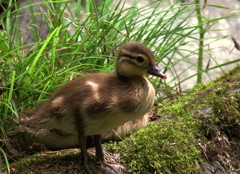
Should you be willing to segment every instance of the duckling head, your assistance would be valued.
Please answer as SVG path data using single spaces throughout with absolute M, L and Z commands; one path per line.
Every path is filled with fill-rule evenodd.
M 117 75 L 127 77 L 129 78 L 132 77 L 144 76 L 146 74 L 150 74 L 161 78 L 166 79 L 166 75 L 161 72 L 155 61 L 153 52 L 150 49 L 143 45 L 137 42 L 129 42 L 131 43 L 126 43 L 119 49 L 117 57 L 116 69 Z

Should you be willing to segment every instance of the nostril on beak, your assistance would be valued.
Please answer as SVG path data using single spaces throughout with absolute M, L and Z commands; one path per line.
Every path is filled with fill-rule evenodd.
M 159 77 L 163 79 L 167 79 L 167 76 L 163 73 L 161 71 L 159 67 L 155 65 L 156 66 L 153 66 L 150 68 L 149 69 L 147 72 L 151 75 Z

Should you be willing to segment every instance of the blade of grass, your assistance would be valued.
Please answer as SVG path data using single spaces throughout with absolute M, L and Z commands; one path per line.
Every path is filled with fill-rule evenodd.
M 8 12 L 7 10 L 6 17 L 6 27 L 5 29 L 9 34 L 10 30 L 10 22 L 11 14 L 10 16 L 11 13 L 11 8 L 7 8 L 10 9 Z M 11 7 L 11 6 L 14 7 L 13 1 L 11 0 L 9 0 L 8 6 Z
M 8 95 L 8 99 L 7 102 L 10 103 L 12 99 L 14 88 L 14 84 L 15 80 L 16 72 L 17 71 L 13 70 L 12 74 L 10 87 Z M 5 106 L 4 112 L 4 116 L 6 116 L 8 112 L 8 109 L 10 108 L 6 107 Z
M 52 75 L 54 72 L 55 67 L 56 53 L 57 43 L 60 32 L 62 27 L 61 26 L 57 28 L 55 36 L 53 38 L 52 53 L 51 59 L 52 63 Z
M 201 13 L 201 7 L 200 2 L 199 0 L 195 0 L 195 7 L 197 15 L 198 22 L 199 34 L 199 45 L 198 56 L 198 60 L 197 77 L 197 83 L 202 83 L 202 79 L 203 65 L 203 55 L 204 41 L 204 37 L 205 31 L 203 27 L 203 23 Z
M 8 161 L 7 155 L 1 147 L 0 148 L 0 152 L 2 153 L 5 163 L 6 169 L 7 167 L 7 172 L 10 173 L 10 165 Z M 1 172 L 1 171 L 0 170 L 0 172 Z
M 35 58 L 34 59 L 34 60 L 29 69 L 29 71 L 28 71 L 30 76 L 33 74 L 35 67 L 40 57 L 50 41 L 57 32 L 61 29 L 62 25 L 60 25 L 60 26 L 56 28 L 56 29 L 52 31 L 52 33 L 47 37 L 42 46 L 38 52 Z
M 2 32 L 0 32 L 0 46 L 1 50 L 0 54 L 3 55 L 8 52 L 8 48 L 9 48 L 7 43 L 5 39 L 2 34 Z M 0 59 L 2 59 L 2 55 L 1 58 Z

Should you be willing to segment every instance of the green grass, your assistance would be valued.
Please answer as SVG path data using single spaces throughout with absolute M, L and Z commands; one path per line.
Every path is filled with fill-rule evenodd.
M 199 38 L 195 35 L 199 33 L 199 27 L 204 25 L 208 26 L 217 21 L 232 16 L 227 16 L 216 19 L 203 18 L 201 22 L 189 25 L 189 18 L 196 16 L 196 12 L 192 4 L 181 5 L 177 3 L 173 5 L 164 6 L 158 1 L 140 8 L 135 7 L 125 8 L 121 3 L 114 3 L 110 0 L 106 0 L 97 5 L 92 1 L 87 1 L 86 7 L 81 6 L 81 1 L 78 0 L 76 4 L 67 0 L 33 2 L 19 8 L 15 0 L 9 1 L 9 7 L 5 9 L 4 13 L 0 14 L 0 19 L 2 27 L 0 34 L 0 67 L 1 65 L 0 78 L 1 82 L 0 91 L 3 91 L 0 97 L 0 121 L 5 130 L 11 128 L 6 119 L 11 118 L 17 121 L 19 113 L 33 107 L 39 102 L 46 100 L 49 95 L 58 87 L 71 79 L 86 73 L 99 72 L 112 72 L 114 68 L 115 55 L 117 49 L 122 43 L 130 41 L 138 41 L 150 47 L 156 54 L 156 58 L 165 72 L 173 77 L 166 83 L 153 78 L 152 80 L 157 90 L 159 100 L 163 98 L 170 97 L 166 93 L 160 94 L 161 88 L 172 90 L 179 84 L 174 85 L 179 76 L 192 67 L 196 67 L 196 73 L 190 75 L 179 82 L 180 84 L 189 79 L 199 75 L 198 68 L 192 61 L 191 56 L 199 54 L 198 49 L 194 50 L 184 50 L 184 46 L 192 42 L 198 42 Z M 21 29 L 19 18 L 24 10 L 29 10 L 30 21 L 26 24 L 26 28 Z M 41 37 L 41 31 L 37 22 L 41 18 L 48 31 L 46 38 Z M 176 72 L 173 68 L 181 62 L 186 62 L 190 63 L 190 67 L 186 67 L 182 72 Z M 206 72 L 239 61 L 235 60 L 200 71 L 201 75 Z M 30 41 L 23 40 L 22 34 L 30 35 Z M 8 166 L 6 155 L 1 148 L 5 163 Z M 36 12 L 36 5 L 40 10 Z M 156 9 L 161 6 L 161 10 Z M 181 51 L 186 52 L 183 55 Z M 0 137 L 0 144 L 2 140 Z

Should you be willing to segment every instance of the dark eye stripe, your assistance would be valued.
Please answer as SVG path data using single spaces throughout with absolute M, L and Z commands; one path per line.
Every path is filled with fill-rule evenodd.
M 122 57 L 128 57 L 132 59 L 135 59 L 135 57 L 125 54 L 123 54 Z

